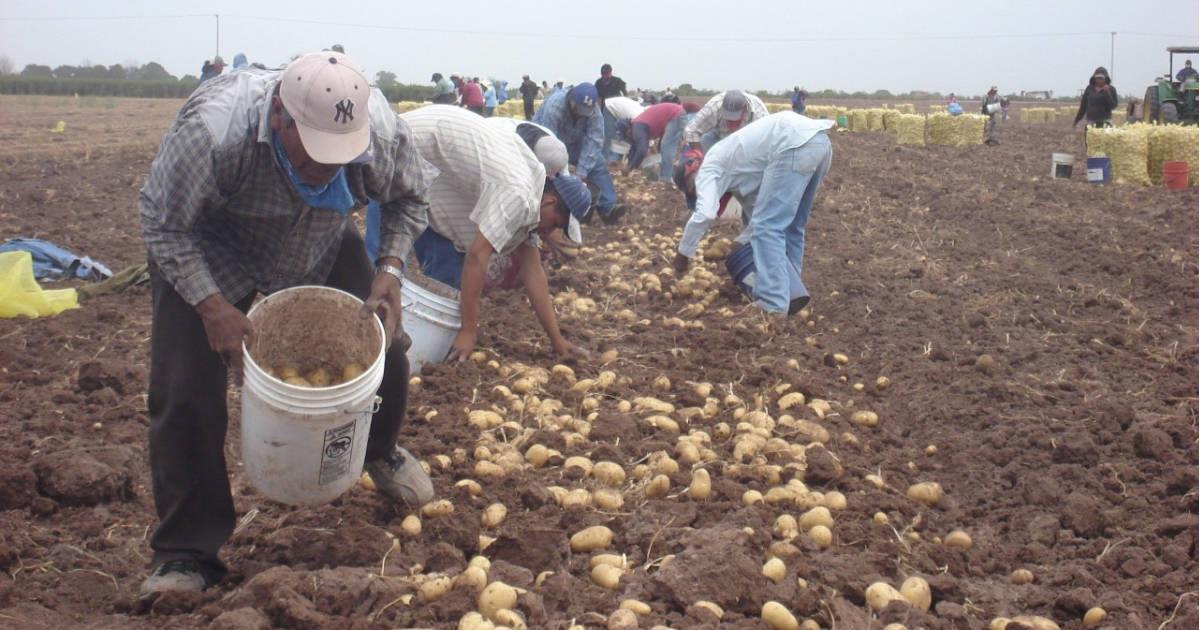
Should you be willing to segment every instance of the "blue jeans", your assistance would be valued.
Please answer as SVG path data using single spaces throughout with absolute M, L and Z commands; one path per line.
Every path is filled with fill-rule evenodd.
M 374 200 L 369 200 L 366 212 L 365 223 L 365 234 L 364 241 L 369 259 L 373 264 L 377 261 L 380 242 L 380 230 L 381 210 L 378 202 Z
M 686 123 L 687 116 L 682 115 L 669 122 L 660 141 L 660 154 L 661 158 L 660 177 L 662 181 L 671 181 L 675 158 Z
M 427 228 L 413 244 L 413 251 L 421 267 L 421 271 L 424 276 L 441 282 L 457 290 L 461 290 L 461 279 L 465 261 L 465 254 L 457 251 L 453 243 L 448 239 L 438 234 L 431 229 Z
M 598 197 L 595 201 L 596 210 L 602 215 L 608 215 L 616 204 L 617 198 L 612 179 L 608 169 L 607 161 L 601 160 L 588 172 L 576 172 L 577 176 L 586 177 L 598 190 Z M 579 149 L 584 140 L 580 140 L 577 144 L 567 145 L 570 164 L 577 164 L 579 157 Z M 584 217 L 580 214 L 574 214 L 578 220 Z
M 457 251 L 451 241 L 427 228 L 413 244 L 413 250 L 421 267 L 422 273 L 427 277 L 435 279 L 456 289 L 460 288 L 462 271 L 465 261 L 465 256 Z M 378 258 L 380 223 L 380 208 L 378 202 L 371 200 L 368 205 L 365 222 L 366 226 L 365 245 L 369 259 L 374 263 Z
M 611 144 L 616 135 L 615 127 L 616 119 L 607 109 L 602 107 L 602 111 L 604 123 L 604 128 L 605 138 L 603 148 L 603 153 L 606 161 L 617 161 L 621 157 L 611 150 Z
M 715 130 L 712 130 L 702 135 L 701 140 L 702 151 L 706 153 L 721 139 Z
M 784 264 L 789 261 L 800 274 L 804 254 L 806 226 L 820 184 L 830 167 L 832 155 L 832 147 L 827 135 L 822 131 L 801 147 L 786 151 L 772 159 L 765 170 L 750 219 L 756 276 L 754 295 L 759 306 L 770 312 L 787 313 L 789 305 L 789 275 Z

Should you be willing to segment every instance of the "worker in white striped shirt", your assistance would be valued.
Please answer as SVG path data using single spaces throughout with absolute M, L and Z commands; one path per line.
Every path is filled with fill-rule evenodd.
M 429 226 L 413 246 L 424 275 L 460 290 L 462 327 L 452 343 L 449 360 L 464 360 L 475 347 L 478 335 L 481 296 L 496 256 L 512 260 L 503 267 L 514 267 L 533 309 L 557 354 L 566 356 L 577 350 L 559 330 L 536 240 L 566 229 L 572 212 L 584 212 L 591 202 L 590 192 L 579 178 L 561 174 L 549 179 L 536 155 L 517 134 L 505 132 L 466 111 L 436 104 L 400 115 L 411 128 L 413 141 L 422 157 L 439 171 L 429 190 Z

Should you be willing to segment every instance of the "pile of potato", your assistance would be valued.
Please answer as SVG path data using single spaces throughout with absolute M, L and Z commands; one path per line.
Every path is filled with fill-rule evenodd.
M 282 364 L 274 367 L 264 366 L 263 371 L 270 376 L 290 385 L 308 388 L 319 388 L 335 386 L 351 381 L 364 373 L 363 365 L 355 362 L 351 362 L 339 367 L 319 365 L 307 371 L 303 371 L 295 365 Z

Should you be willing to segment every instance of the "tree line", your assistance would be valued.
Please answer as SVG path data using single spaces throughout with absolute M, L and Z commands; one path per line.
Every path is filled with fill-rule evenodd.
M 84 62 L 77 66 L 63 65 L 55 67 L 39 64 L 28 64 L 18 73 L 14 72 L 8 59 L 0 56 L 0 94 L 29 94 L 182 98 L 187 97 L 199 83 L 198 76 L 188 74 L 177 78 L 157 62 L 105 65 Z M 948 95 L 940 92 L 916 91 L 897 93 L 885 90 L 845 92 L 837 89 L 807 90 L 810 99 L 835 99 L 899 101 L 944 100 Z M 390 102 L 431 100 L 435 93 L 434 86 L 421 84 L 406 84 L 398 81 L 396 74 L 389 71 L 378 71 L 375 76 L 376 84 Z M 685 81 L 673 91 L 680 97 L 705 97 L 717 94 L 717 90 L 698 88 Z M 773 91 L 761 90 L 754 93 L 762 98 L 787 99 L 792 90 Z M 510 84 L 509 98 L 520 98 L 516 86 Z M 963 98 L 978 98 L 978 96 L 959 95 Z

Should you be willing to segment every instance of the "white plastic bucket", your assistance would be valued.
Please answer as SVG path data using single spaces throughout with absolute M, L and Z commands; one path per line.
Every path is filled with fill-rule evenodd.
M 629 142 L 623 140 L 615 139 L 611 141 L 610 147 L 613 152 L 619 155 L 627 155 L 631 150 L 631 146 Z
M 254 359 L 249 348 L 243 347 L 242 427 L 241 454 L 248 480 L 266 497 L 290 505 L 317 505 L 332 501 L 348 490 L 361 477 L 372 417 L 380 401 L 376 393 L 383 379 L 385 342 L 383 327 L 376 316 L 364 320 L 357 315 L 362 302 L 351 294 L 325 287 L 303 286 L 274 293 L 256 304 L 247 315 L 255 326 L 254 351 L 261 357 L 267 352 L 261 349 L 284 341 L 303 339 L 317 348 L 313 353 L 328 354 L 331 348 L 346 349 L 346 360 L 366 366 L 362 374 L 344 383 L 319 388 L 290 385 L 268 374 Z
M 994 114 L 1000 111 L 1002 107 L 1001 103 L 997 102 L 993 103 L 986 104 L 987 114 Z
M 1061 153 L 1052 153 L 1052 163 L 1051 178 L 1061 178 L 1070 179 L 1072 175 L 1073 165 L 1075 161 L 1073 155 Z
M 438 295 L 421 287 L 416 282 L 408 281 L 402 284 L 401 295 L 403 316 L 401 325 L 412 341 L 407 353 L 412 374 L 419 374 L 424 364 L 444 362 L 450 350 L 454 339 L 461 328 L 460 306 L 458 301 Z

